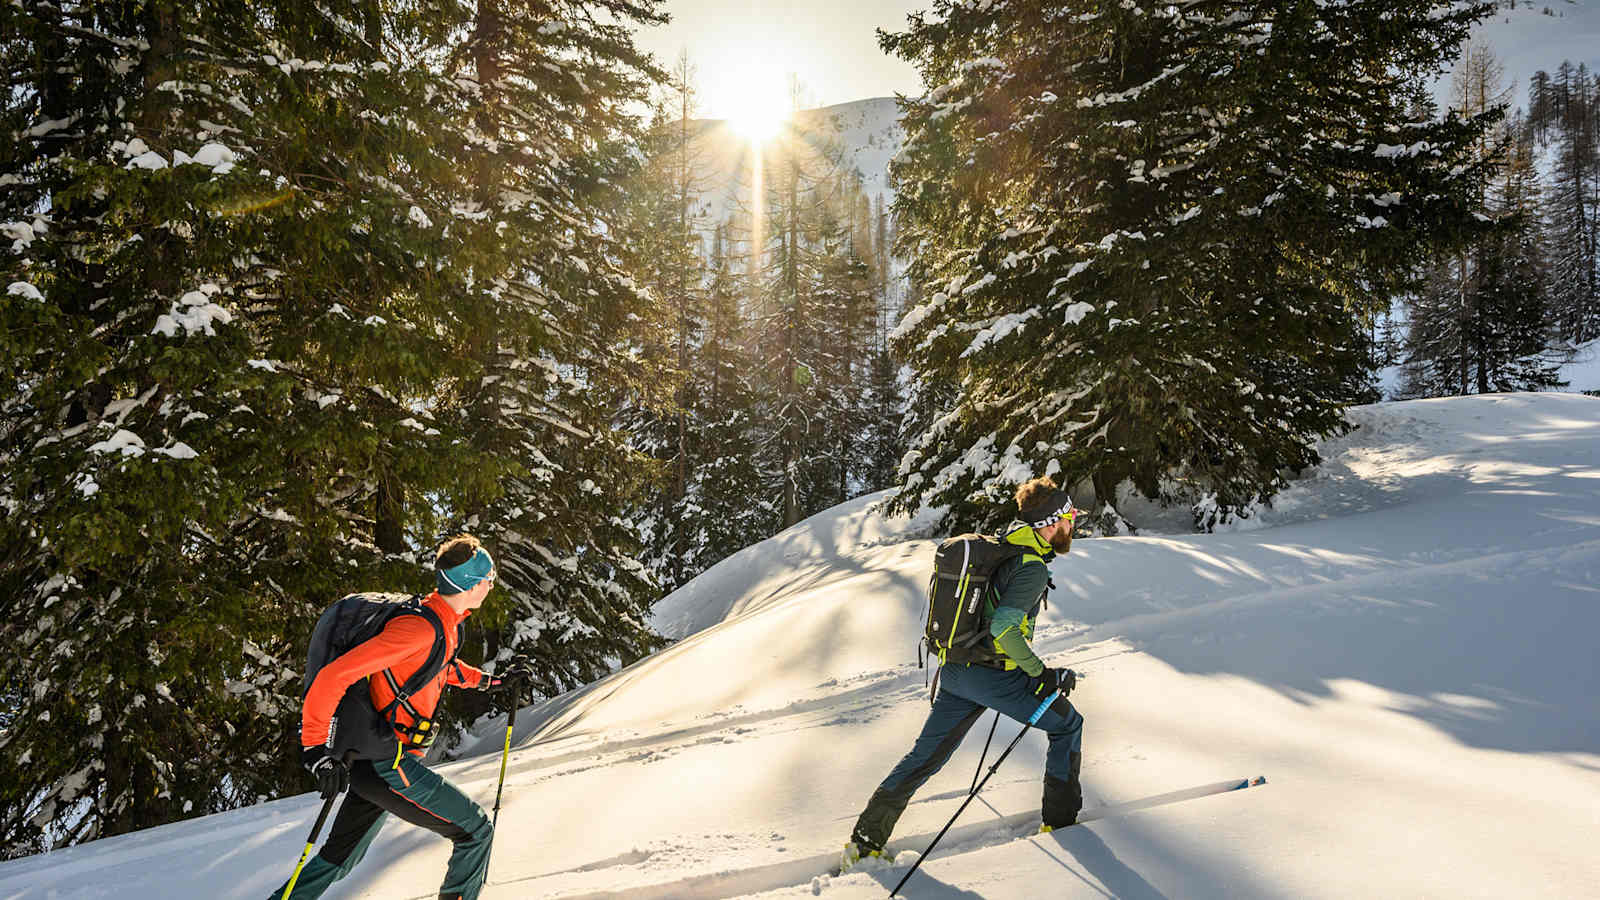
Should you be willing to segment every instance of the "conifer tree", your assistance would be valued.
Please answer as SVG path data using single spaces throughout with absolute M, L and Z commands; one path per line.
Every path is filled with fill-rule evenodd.
M 695 419 L 701 427 L 697 442 L 700 449 L 695 490 L 696 536 L 696 567 L 690 575 L 777 531 L 781 510 L 774 496 L 765 490 L 757 460 L 761 431 L 757 415 L 756 367 L 745 338 L 747 328 L 740 310 L 743 278 L 734 271 L 727 222 L 716 227 L 710 247 L 706 329 L 693 370 L 704 386 L 693 394 L 698 402 Z
M 350 227 L 364 213 L 390 224 L 395 208 L 353 210 L 330 203 L 315 152 L 283 139 L 309 107 L 335 101 L 331 81 L 360 94 L 366 48 L 334 29 L 284 14 L 271 30 L 244 7 L 161 3 L 62 8 L 49 4 L 8 5 L 0 14 L 6 69 L 30 76 L 7 109 L 0 216 L 14 242 L 2 263 L 11 289 L 3 314 L 5 494 L 3 584 L 12 605 L 0 681 L 25 699 L 0 751 L 0 817 L 7 854 L 65 844 L 253 801 L 293 773 L 282 741 L 297 691 L 293 649 L 282 637 L 304 620 L 299 598 L 329 593 L 353 563 L 381 564 L 370 530 L 341 525 L 336 513 L 371 522 L 370 489 L 385 431 L 361 413 L 414 385 L 418 367 L 392 363 L 377 370 L 346 408 L 319 402 L 326 353 L 309 352 L 298 380 L 279 365 L 311 341 L 372 359 L 392 350 L 415 353 L 426 338 L 354 323 L 284 286 L 284 275 L 330 241 L 350 242 Z M 311 122 L 311 136 L 359 157 L 347 135 Z M 317 43 L 336 69 L 307 72 L 298 51 Z M 374 98 L 375 116 L 395 108 Z
M 874 334 L 866 376 L 867 447 L 862 478 L 868 490 L 880 490 L 894 485 L 904 448 L 902 427 L 905 399 L 900 382 L 901 366 L 890 347 L 889 333 L 900 311 L 891 292 L 893 277 L 891 272 L 889 214 L 885 207 L 883 194 L 875 197 L 873 210 L 874 290 L 877 301 Z
M 813 234 L 818 262 L 814 292 L 815 342 L 805 353 L 812 379 L 808 452 L 801 462 L 800 508 L 805 516 L 844 502 L 860 491 L 869 444 L 863 439 L 867 425 L 866 392 L 867 368 L 877 304 L 869 265 L 857 248 L 870 239 L 852 223 L 840 222 L 840 214 L 853 215 L 859 211 L 860 186 L 851 178 L 842 175 L 832 188 L 841 198 L 821 205 Z
M 1553 174 L 1549 192 L 1552 300 L 1562 337 L 1576 344 L 1600 337 L 1600 76 L 1591 75 L 1584 64 L 1563 63 L 1553 77 L 1542 71 L 1535 75 L 1530 85 L 1529 120 L 1542 146 L 1554 145 Z
M 691 496 L 698 453 L 693 445 L 701 424 L 693 420 L 694 394 L 698 387 L 691 357 L 702 338 L 705 315 L 705 254 L 700 237 L 706 226 L 701 206 L 703 157 L 698 148 L 702 125 L 693 118 L 696 108 L 693 67 L 684 53 L 671 73 L 643 141 L 644 166 L 629 192 L 628 242 L 638 280 L 647 288 L 654 303 L 640 317 L 652 324 L 642 334 L 641 353 L 668 377 L 646 386 L 632 404 L 630 427 L 634 441 L 660 468 L 652 500 L 641 522 L 646 542 L 645 561 L 658 573 L 666 590 L 678 586 L 701 569 L 692 537 L 698 526 L 695 503 Z
M 814 401 L 817 390 L 816 371 L 833 357 L 825 335 L 818 294 L 823 255 L 817 246 L 822 217 L 837 178 L 836 161 L 818 152 L 790 126 L 761 149 L 766 180 L 759 215 L 764 218 L 764 246 L 751 248 L 759 292 L 754 315 L 757 363 L 766 380 L 760 416 L 765 430 L 760 463 L 770 490 L 781 506 L 779 528 L 791 527 L 805 517 L 802 469 L 821 437 L 820 423 L 814 420 Z
M 1486 328 L 1476 344 L 1479 360 L 1475 375 L 1475 387 L 1478 393 L 1550 389 L 1563 387 L 1557 359 L 1558 327 L 1550 305 L 1550 285 L 1547 278 L 1549 252 L 1544 241 L 1542 195 L 1531 131 L 1520 113 L 1509 124 L 1511 139 L 1504 167 L 1492 186 L 1489 206 L 1500 227 L 1488 237 L 1481 253 L 1480 286 Z
M 1432 265 L 1409 306 L 1409 349 L 1401 393 L 1408 398 L 1515 390 L 1531 390 L 1558 385 L 1555 366 L 1544 358 L 1554 336 L 1548 313 L 1541 228 L 1540 188 L 1534 164 L 1531 132 L 1520 118 L 1484 134 L 1473 153 L 1480 159 L 1500 166 L 1478 199 L 1479 215 L 1493 227 Z M 1498 58 L 1487 44 L 1469 46 L 1455 72 L 1450 100 L 1454 109 L 1476 117 L 1504 107 L 1510 96 Z
M 1470 279 L 1462 283 L 1463 257 L 1453 255 L 1432 265 L 1409 305 L 1407 347 L 1399 396 L 1406 399 L 1476 393 L 1548 389 L 1563 385 L 1555 357 L 1556 331 L 1549 306 L 1550 285 L 1547 280 L 1547 257 L 1539 215 L 1537 174 L 1534 168 L 1532 143 L 1524 138 L 1511 143 L 1503 169 L 1486 204 L 1484 214 L 1494 219 L 1495 229 L 1475 239 L 1465 260 Z
M 891 487 L 895 482 L 904 448 L 902 433 L 904 399 L 899 377 L 901 367 L 885 344 L 879 344 L 871 349 L 866 372 L 866 395 L 864 407 L 866 416 L 865 445 L 862 463 L 861 480 L 866 490 L 875 491 Z
M 759 462 L 775 497 L 781 499 L 780 529 L 867 490 L 863 475 L 870 445 L 866 440 L 868 368 L 879 301 L 872 270 L 870 209 L 857 179 L 843 168 L 839 146 L 816 142 L 791 127 L 764 148 L 766 179 L 762 209 L 765 252 L 755 258 L 759 289 L 754 316 L 758 368 L 765 376 L 765 397 L 758 416 L 764 431 Z
M 916 425 L 897 500 L 899 507 L 947 506 L 946 526 L 994 525 L 1014 484 L 1036 474 L 1057 474 L 1072 486 L 1091 480 L 1099 503 L 1115 504 L 1124 482 L 1149 497 L 1211 498 L 1199 525 L 1272 496 L 1289 472 L 1316 463 L 1315 441 L 1343 429 L 1342 405 L 1372 397 L 1366 367 L 1367 324 L 1407 280 L 1429 247 L 1470 230 L 1469 203 L 1485 173 L 1468 155 L 1488 119 L 1415 123 L 1406 118 L 1406 86 L 1447 61 L 1492 4 L 1407 0 L 1346 4 L 1069 2 L 939 3 L 881 44 L 919 68 L 928 93 L 903 102 L 908 143 L 892 167 L 902 254 L 910 258 L 912 280 L 932 292 L 897 328 L 898 345 L 917 372 Z
M 0 822 L 8 855 L 139 828 L 304 787 L 295 755 L 303 642 L 320 607 L 350 590 L 423 587 L 432 546 L 456 528 L 471 527 L 496 547 L 502 587 L 483 618 L 509 625 L 510 646 L 536 650 L 546 691 L 570 688 L 655 644 L 641 618 L 650 590 L 618 512 L 637 466 L 611 425 L 615 386 L 643 377 L 618 340 L 638 299 L 604 222 L 630 169 L 627 110 L 653 71 L 620 26 L 597 23 L 583 7 L 539 11 L 490 3 L 441 11 L 368 2 L 250 5 L 159 2 L 71 8 L 35 2 L 0 7 L 4 66 L 29 77 L 7 102 L 0 132 L 0 221 L 12 240 L 0 253 L 10 295 L 0 313 L 6 399 L 0 402 L 0 535 L 6 548 L 0 583 L 13 599 L 0 690 L 21 698 L 15 725 L 0 734 Z M 619 19 L 656 21 L 651 3 L 603 3 Z

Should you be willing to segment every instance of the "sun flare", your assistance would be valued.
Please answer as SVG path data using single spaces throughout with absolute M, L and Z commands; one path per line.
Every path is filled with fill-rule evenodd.
M 792 105 L 783 70 L 777 66 L 750 64 L 731 74 L 722 81 L 714 103 L 734 131 L 755 143 L 762 143 L 776 136 L 790 116 Z
M 786 112 L 764 106 L 756 105 L 735 114 L 730 120 L 730 125 L 735 131 L 756 143 L 762 143 L 776 136 L 787 118 Z

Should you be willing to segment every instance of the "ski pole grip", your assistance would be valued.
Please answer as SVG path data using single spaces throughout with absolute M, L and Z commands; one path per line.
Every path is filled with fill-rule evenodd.
M 1056 690 L 1033 712 L 1028 721 L 1029 726 L 1036 725 L 1055 700 L 1060 697 L 1060 691 Z

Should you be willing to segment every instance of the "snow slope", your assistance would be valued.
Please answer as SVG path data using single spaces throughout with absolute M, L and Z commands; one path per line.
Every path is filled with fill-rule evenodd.
M 906 891 L 911 898 L 1576 897 L 1600 895 L 1600 667 L 1595 650 L 1600 596 L 1600 399 L 1565 393 L 1441 399 L 1354 409 L 1358 430 L 1323 447 L 1328 460 L 1241 530 L 1225 534 L 1083 540 L 1053 566 L 1058 586 L 1035 643 L 1047 661 L 1086 673 L 1072 699 L 1086 717 L 1084 779 L 1090 807 L 1265 773 L 1266 786 L 1165 805 L 1044 836 L 1027 836 L 1038 801 L 1044 739 L 1030 734 Z M 927 707 L 913 648 L 931 543 L 915 523 L 881 517 L 868 499 L 845 505 L 732 557 L 661 604 L 657 622 L 684 639 L 648 660 L 519 716 L 487 898 L 883 897 L 903 867 L 821 878 L 869 792 L 910 744 Z M 261 898 L 291 870 L 318 802 L 301 796 L 0 865 L 0 898 Z M 327 897 L 431 897 L 449 845 L 422 831 L 392 822 L 353 876 Z M 987 719 L 910 807 L 891 846 L 908 863 L 960 803 L 983 742 Z M 485 805 L 492 803 L 504 722 L 486 722 L 469 756 L 442 769 Z

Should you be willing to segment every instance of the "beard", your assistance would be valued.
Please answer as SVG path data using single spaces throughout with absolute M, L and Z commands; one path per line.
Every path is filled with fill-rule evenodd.
M 1064 554 L 1070 551 L 1072 540 L 1072 532 L 1068 529 L 1061 529 L 1051 538 L 1049 542 L 1052 549 L 1056 554 Z

